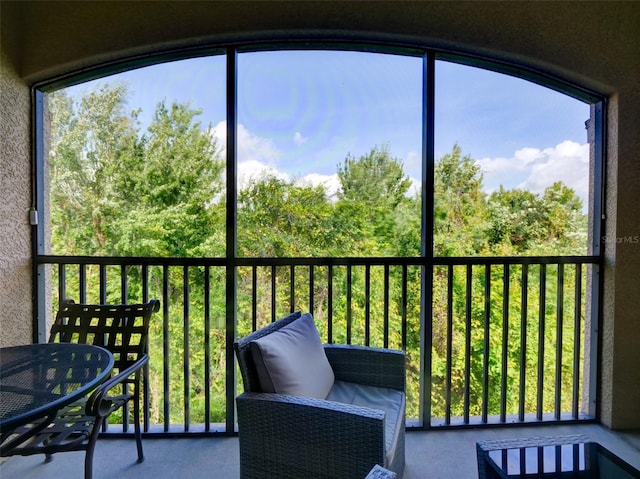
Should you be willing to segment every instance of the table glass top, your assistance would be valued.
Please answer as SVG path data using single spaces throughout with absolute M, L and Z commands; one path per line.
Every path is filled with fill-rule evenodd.
M 535 477 L 549 479 L 556 478 L 571 479 L 640 479 L 640 472 L 599 444 L 592 442 L 585 443 L 492 450 L 488 454 L 489 462 L 493 468 L 502 478 L 516 478 Z
M 58 408 L 87 393 L 106 378 L 113 366 L 113 356 L 105 349 L 90 345 L 63 343 L 48 343 L 20 346 L 0 349 L 0 427 L 4 430 L 36 418 Z

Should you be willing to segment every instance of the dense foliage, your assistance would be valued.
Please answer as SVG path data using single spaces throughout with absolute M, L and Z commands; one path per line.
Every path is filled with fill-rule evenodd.
M 159 103 L 149 128 L 141 132 L 136 111 L 126 110 L 127 90 L 125 85 L 104 85 L 76 101 L 61 91 L 48 95 L 51 129 L 50 172 L 51 253 L 65 255 L 193 257 L 225 257 L 225 161 L 210 128 L 198 122 L 200 111 L 188 105 Z M 399 159 L 393 157 L 387 147 L 376 146 L 358 158 L 348 153 L 336 171 L 341 187 L 336 198 L 330 198 L 323 187 L 267 175 L 253 180 L 238 193 L 237 252 L 239 257 L 419 257 L 421 252 L 422 197 L 408 194 L 411 183 Z M 457 145 L 436 162 L 433 246 L 435 256 L 503 256 L 585 254 L 586 220 L 579 197 L 562 183 L 553 183 L 541 194 L 515 189 L 485 193 L 479 165 Z M 484 297 L 490 297 L 491 341 L 491 411 L 498 411 L 502 355 L 509 355 L 509 389 L 518 387 L 521 323 L 520 301 L 523 293 L 519 268 L 513 267 L 508 307 L 513 322 L 503 329 L 502 307 L 503 271 L 489 271 L 491 290 L 485 296 L 486 270 L 472 269 L 473 305 L 470 317 L 465 296 L 468 275 L 464 270 L 433 269 L 432 364 L 433 415 L 445 415 L 444 396 L 450 388 L 452 415 L 461 415 L 464 394 L 471 392 L 471 414 L 479 414 L 483 359 Z M 204 345 L 207 341 L 214 347 L 210 360 L 212 421 L 224 421 L 225 274 L 221 268 L 208 270 L 211 290 L 210 314 L 213 324 L 205 339 L 203 287 L 206 270 L 191 267 L 186 286 L 183 268 L 170 268 L 151 268 L 149 289 L 160 297 L 163 275 L 169 274 L 170 317 L 167 325 L 159 321 L 152 327 L 150 397 L 154 424 L 164 420 L 163 394 L 170 394 L 171 422 L 185 421 L 184 388 L 191 399 L 189 420 L 203 422 Z M 353 294 L 349 303 L 338 293 L 333 308 L 335 343 L 346 339 L 345 317 L 349 308 L 354 319 L 352 342 L 364 341 L 363 311 L 368 308 L 373 319 L 383 317 L 384 270 L 371 267 L 368 295 L 365 290 L 364 269 L 353 269 Z M 417 416 L 420 378 L 420 327 L 421 267 L 408 268 L 407 333 L 409 416 Z M 289 269 L 259 269 L 257 285 L 252 282 L 249 269 L 239 269 L 238 304 L 241 318 L 252 309 L 252 288 L 258 288 L 258 323 L 270 321 L 272 281 L 281 287 L 289 283 Z M 400 346 L 400 269 L 390 271 L 391 347 Z M 327 269 L 318 270 L 314 295 L 315 314 L 322 334 L 326 334 Z M 140 271 L 131 269 L 126 300 L 140 300 Z M 371 320 L 370 343 L 380 345 L 384 326 L 380 319 Z M 537 355 L 527 351 L 528 384 L 535 383 Z M 119 276 L 109 276 L 109 298 L 119 302 Z M 170 391 L 163 391 L 163 354 L 169 355 Z M 471 349 L 470 386 L 465 390 L 465 346 Z M 339 267 L 332 272 L 334 285 L 344 285 L 347 272 Z M 530 344 L 538 342 L 538 328 L 533 320 L 526 331 Z M 551 306 L 547 331 L 556 331 L 555 306 Z M 454 288 L 452 311 L 447 308 L 448 280 Z M 571 283 L 565 293 L 568 312 L 575 292 Z M 247 333 L 252 325 L 246 320 L 238 322 L 238 334 Z M 88 300 L 96 300 L 96 282 L 88 288 Z M 70 280 L 66 294 L 72 297 L 80 293 Z M 189 328 L 181 303 L 190 302 Z M 557 286 L 555 276 L 549 274 L 549 296 Z M 453 352 L 447 360 L 446 338 L 451 335 Z M 502 351 L 502 331 L 507 330 L 509 346 Z M 555 368 L 552 349 L 544 370 Z M 306 305 L 309 291 L 300 291 L 301 304 Z M 510 399 L 508 410 L 515 413 L 518 404 Z M 540 276 L 532 270 L 530 284 L 535 284 Z M 528 300 L 534 308 L 540 298 L 532 295 Z M 446 385 L 447 369 L 452 369 L 451 385 Z M 98 271 L 91 270 L 87 276 L 97 278 Z M 526 402 L 536 401 L 533 390 Z M 471 343 L 465 343 L 465 334 L 471 334 Z M 454 319 L 447 333 L 449 315 Z

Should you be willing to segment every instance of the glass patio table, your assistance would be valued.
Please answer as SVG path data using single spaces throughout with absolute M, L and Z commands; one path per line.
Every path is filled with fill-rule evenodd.
M 0 433 L 2 437 L 3 449 L 9 450 L 17 443 L 23 442 L 21 438 L 3 444 L 16 427 L 32 422 L 38 422 L 34 429 L 41 430 L 55 417 L 58 410 L 87 394 L 108 377 L 114 365 L 113 355 L 104 348 L 90 345 L 67 343 L 45 343 L 4 348 L 0 348 Z
M 640 472 L 607 449 L 585 436 L 564 436 L 566 437 L 517 439 L 505 441 L 484 441 L 477 443 L 479 479 L 509 479 L 528 478 L 551 479 L 640 479 Z

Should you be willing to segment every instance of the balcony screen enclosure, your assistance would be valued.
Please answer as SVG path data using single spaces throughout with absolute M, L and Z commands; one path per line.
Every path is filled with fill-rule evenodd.
M 409 427 L 444 427 L 522 422 L 576 421 L 594 419 L 600 251 L 602 100 L 581 89 L 521 68 L 441 52 L 374 45 L 291 45 L 220 48 L 113 65 L 36 87 L 36 191 L 39 218 L 37 264 L 37 336 L 46 337 L 47 321 L 62 299 L 107 303 L 161 301 L 162 308 L 150 330 L 150 364 L 144 380 L 145 430 L 156 433 L 234 433 L 234 398 L 241 391 L 231 345 L 233 340 L 294 310 L 311 311 L 324 341 L 397 348 L 407 352 L 407 415 Z M 128 418 L 120 416 L 109 430 L 128 431 Z

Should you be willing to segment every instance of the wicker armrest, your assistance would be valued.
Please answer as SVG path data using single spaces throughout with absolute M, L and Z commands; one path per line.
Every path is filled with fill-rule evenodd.
M 86 414 L 93 416 L 100 416 L 105 417 L 123 404 L 127 400 L 132 396 L 129 394 L 119 394 L 115 396 L 110 395 L 110 391 L 121 384 L 134 382 L 130 379 L 133 374 L 138 374 L 141 369 L 149 360 L 149 356 L 145 353 L 136 361 L 118 374 L 99 385 L 91 395 L 86 404 Z M 134 387 L 139 387 L 136 383 Z
M 385 454 L 384 433 L 384 413 L 378 410 L 311 398 L 263 393 L 245 393 L 237 397 L 242 477 L 261 477 L 265 470 L 283 470 L 281 477 L 317 477 L 318 471 L 330 469 L 338 477 L 365 477 L 373 465 L 383 463 Z
M 365 479 L 394 479 L 397 477 L 396 473 L 384 468 L 377 464 L 368 474 Z
M 339 416 L 344 414 L 353 415 L 357 415 L 369 420 L 376 421 L 382 421 L 384 418 L 384 414 L 381 410 L 320 399 L 290 395 L 267 393 L 243 393 L 237 397 L 237 402 L 242 403 L 245 401 L 255 401 L 258 407 L 273 407 L 276 413 L 278 408 L 284 407 L 288 415 L 294 408 L 298 407 L 305 417 L 310 417 L 316 415 L 321 418 L 325 418 L 327 414 Z
M 352 382 L 374 386 L 383 387 L 405 391 L 405 355 L 403 351 L 397 350 L 348 345 L 325 345 L 325 352 L 334 372 L 336 380 Z

